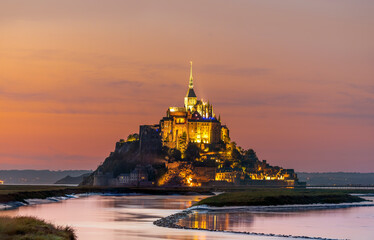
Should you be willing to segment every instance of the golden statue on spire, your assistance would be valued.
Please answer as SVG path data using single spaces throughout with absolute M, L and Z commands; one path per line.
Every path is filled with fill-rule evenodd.
M 189 87 L 191 89 L 193 89 L 193 82 L 192 67 L 192 61 L 190 61 L 190 72 Z

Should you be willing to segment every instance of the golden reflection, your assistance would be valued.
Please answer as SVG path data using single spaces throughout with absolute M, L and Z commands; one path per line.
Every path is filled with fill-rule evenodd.
M 213 229 L 216 230 L 217 228 L 217 217 L 218 216 L 214 215 L 213 222 Z
M 249 213 L 238 213 L 234 214 L 226 213 L 218 213 L 214 214 L 210 213 L 203 213 L 195 212 L 187 218 L 180 220 L 179 225 L 186 226 L 191 228 L 200 229 L 225 230 L 231 230 L 241 228 L 245 228 L 245 230 L 248 230 L 248 227 L 252 225 L 254 221 L 253 214 Z

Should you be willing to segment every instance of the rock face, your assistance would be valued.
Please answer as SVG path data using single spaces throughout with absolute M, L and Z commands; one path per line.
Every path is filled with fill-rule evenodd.
M 190 142 L 182 158 L 181 151 L 163 146 L 157 130 L 149 126 L 141 126 L 140 136 L 139 139 L 133 138 L 127 141 L 121 140 L 116 143 L 115 149 L 93 173 L 83 179 L 80 185 L 93 186 L 167 186 L 171 187 L 180 186 L 188 186 L 192 187 L 207 186 L 257 185 L 278 186 L 278 187 L 299 185 L 296 175 L 292 169 L 285 169 L 275 166 L 270 166 L 265 160 L 261 161 L 258 159 L 256 153 L 251 149 L 245 151 L 231 142 L 228 146 L 223 145 L 220 149 L 211 148 L 210 152 L 204 152 L 197 146 L 191 146 L 194 144 Z
M 158 125 L 142 125 L 138 134 L 131 134 L 126 141 L 122 139 L 116 143 L 114 151 L 110 153 L 103 163 L 90 175 L 82 180 L 80 185 L 97 186 L 188 186 L 193 187 L 204 186 L 208 186 L 255 185 L 294 186 L 298 184 L 297 176 L 292 169 L 284 169 L 280 167 L 269 165 L 266 160 L 260 161 L 255 152 L 251 149 L 245 150 L 235 144 L 235 142 L 212 144 L 201 144 L 189 142 L 183 152 L 175 148 L 170 148 L 162 141 Z
M 117 178 L 121 174 L 129 174 L 139 165 L 143 166 L 147 166 L 147 169 L 155 169 L 155 171 L 148 173 L 150 180 L 154 180 L 161 174 L 165 171 L 165 161 L 162 152 L 159 148 L 140 148 L 140 141 L 128 141 L 120 140 L 116 145 L 115 150 L 109 154 L 109 155 L 101 165 L 90 175 L 83 180 L 80 185 L 95 185 L 99 186 L 112 185 L 116 185 L 113 179 Z M 96 179 L 97 184 L 94 184 Z

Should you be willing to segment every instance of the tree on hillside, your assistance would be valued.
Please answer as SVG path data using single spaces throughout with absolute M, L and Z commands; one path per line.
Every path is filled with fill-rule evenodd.
M 183 152 L 186 150 L 187 144 L 187 133 L 185 132 L 184 131 L 180 137 L 179 135 L 178 142 L 178 146 L 179 144 L 178 148 L 181 149 L 182 153 Z
M 139 134 L 137 133 L 133 133 L 135 134 L 130 134 L 127 138 L 127 142 L 139 141 Z
M 244 158 L 247 160 L 255 162 L 259 160 L 257 156 L 255 151 L 253 149 L 249 149 L 245 151 Z
M 189 143 L 187 146 L 187 148 L 185 152 L 185 158 L 190 161 L 193 161 L 200 157 L 200 149 L 197 145 L 193 143 Z
M 234 161 L 235 160 L 241 160 L 242 158 L 242 156 L 240 152 L 239 152 L 235 147 L 232 151 L 231 155 Z
M 181 151 L 175 148 L 171 148 L 173 149 L 169 149 L 168 154 L 172 160 L 177 160 L 177 161 L 181 160 Z

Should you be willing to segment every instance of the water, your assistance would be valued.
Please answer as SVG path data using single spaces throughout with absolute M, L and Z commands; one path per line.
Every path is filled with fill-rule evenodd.
M 155 226 L 151 223 L 159 218 L 167 216 L 189 207 L 206 196 L 97 196 L 83 197 L 54 203 L 26 206 L 12 210 L 0 211 L 0 215 L 15 216 L 36 216 L 59 225 L 68 225 L 76 229 L 79 239 L 85 240 L 154 239 L 200 240 L 237 239 L 254 239 L 265 240 L 286 239 L 278 237 L 266 237 L 226 233 L 191 230 L 170 229 Z M 210 229 L 224 229 L 228 230 L 270 233 L 328 237 L 332 238 L 367 239 L 374 239 L 374 207 L 358 207 L 356 208 L 295 212 L 238 213 L 216 212 L 212 213 L 204 212 L 197 212 L 189 218 L 180 222 L 185 225 Z
M 73 227 L 76 231 L 79 240 L 112 240 L 135 239 L 139 240 L 150 239 L 203 240 L 215 240 L 220 239 L 224 240 L 237 239 L 264 239 L 273 240 L 278 238 L 257 238 L 254 236 L 245 236 L 237 234 L 226 234 L 214 232 L 209 232 L 193 230 L 185 230 L 164 228 L 153 225 L 153 221 L 172 214 L 188 207 L 205 197 L 201 196 L 91 196 L 52 203 L 27 206 L 12 210 L 0 211 L 0 215 L 13 216 L 36 216 L 59 225 L 68 225 Z
M 238 231 L 269 233 L 288 235 L 318 237 L 346 239 L 369 240 L 374 240 L 374 206 L 357 207 L 334 209 L 299 211 L 275 212 L 229 212 L 225 211 L 217 212 L 197 211 L 188 218 L 180 220 L 179 225 L 197 228 Z M 374 197 L 364 197 L 369 200 L 374 200 Z

